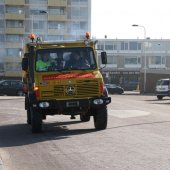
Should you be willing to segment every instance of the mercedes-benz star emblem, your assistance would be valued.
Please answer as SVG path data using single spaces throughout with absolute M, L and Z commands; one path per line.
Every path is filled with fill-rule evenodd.
M 67 86 L 66 90 L 66 94 L 69 95 L 73 95 L 75 92 L 75 87 L 71 86 Z

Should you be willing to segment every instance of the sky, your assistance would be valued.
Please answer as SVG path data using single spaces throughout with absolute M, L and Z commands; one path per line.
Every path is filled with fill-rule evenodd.
M 150 37 L 152 39 L 170 39 L 170 0 L 91 0 L 91 18 L 92 16 L 91 23 L 91 36 L 97 38 L 104 38 L 106 34 L 108 39 L 138 39 L 136 38 L 143 39 L 144 37 L 144 29 L 145 27 L 146 33 L 146 37 Z M 133 24 L 141 25 L 142 27 L 132 27 Z

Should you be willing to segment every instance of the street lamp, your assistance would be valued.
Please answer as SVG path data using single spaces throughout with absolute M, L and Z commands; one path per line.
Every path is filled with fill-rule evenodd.
M 143 45 L 144 59 L 144 92 L 146 92 L 146 28 L 142 25 L 133 24 L 132 26 L 136 27 L 140 27 L 143 28 L 144 32 L 144 41 Z

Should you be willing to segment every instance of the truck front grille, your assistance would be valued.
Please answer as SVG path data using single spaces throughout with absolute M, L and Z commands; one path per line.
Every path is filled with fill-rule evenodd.
M 100 93 L 100 85 L 97 79 L 92 79 L 94 80 L 77 80 L 75 84 L 67 84 L 63 85 L 61 84 L 55 85 L 53 91 L 42 91 L 42 93 L 41 97 L 45 99 L 46 98 L 53 98 L 62 99 L 76 98 L 80 98 L 92 96 L 98 96 Z

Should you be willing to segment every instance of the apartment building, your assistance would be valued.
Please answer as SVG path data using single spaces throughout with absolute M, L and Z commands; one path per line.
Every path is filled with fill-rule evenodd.
M 105 67 L 102 65 L 99 66 L 105 68 L 101 69 L 106 83 L 112 83 L 119 84 L 125 88 L 125 90 L 140 90 L 140 92 L 151 92 L 151 93 L 155 92 L 155 85 L 157 80 L 161 78 L 170 78 L 170 39 L 149 39 L 149 38 L 145 40 L 143 39 L 102 39 L 98 40 L 98 49 L 106 50 L 108 57 L 108 63 Z
M 43 40 L 73 40 L 83 38 L 86 31 L 91 31 L 91 0 L 0 0 L 0 79 L 4 78 L 17 78 L 21 77 L 21 57 L 23 52 L 23 48 L 24 44 L 28 41 L 28 35 L 33 32 L 36 35 L 42 37 Z

